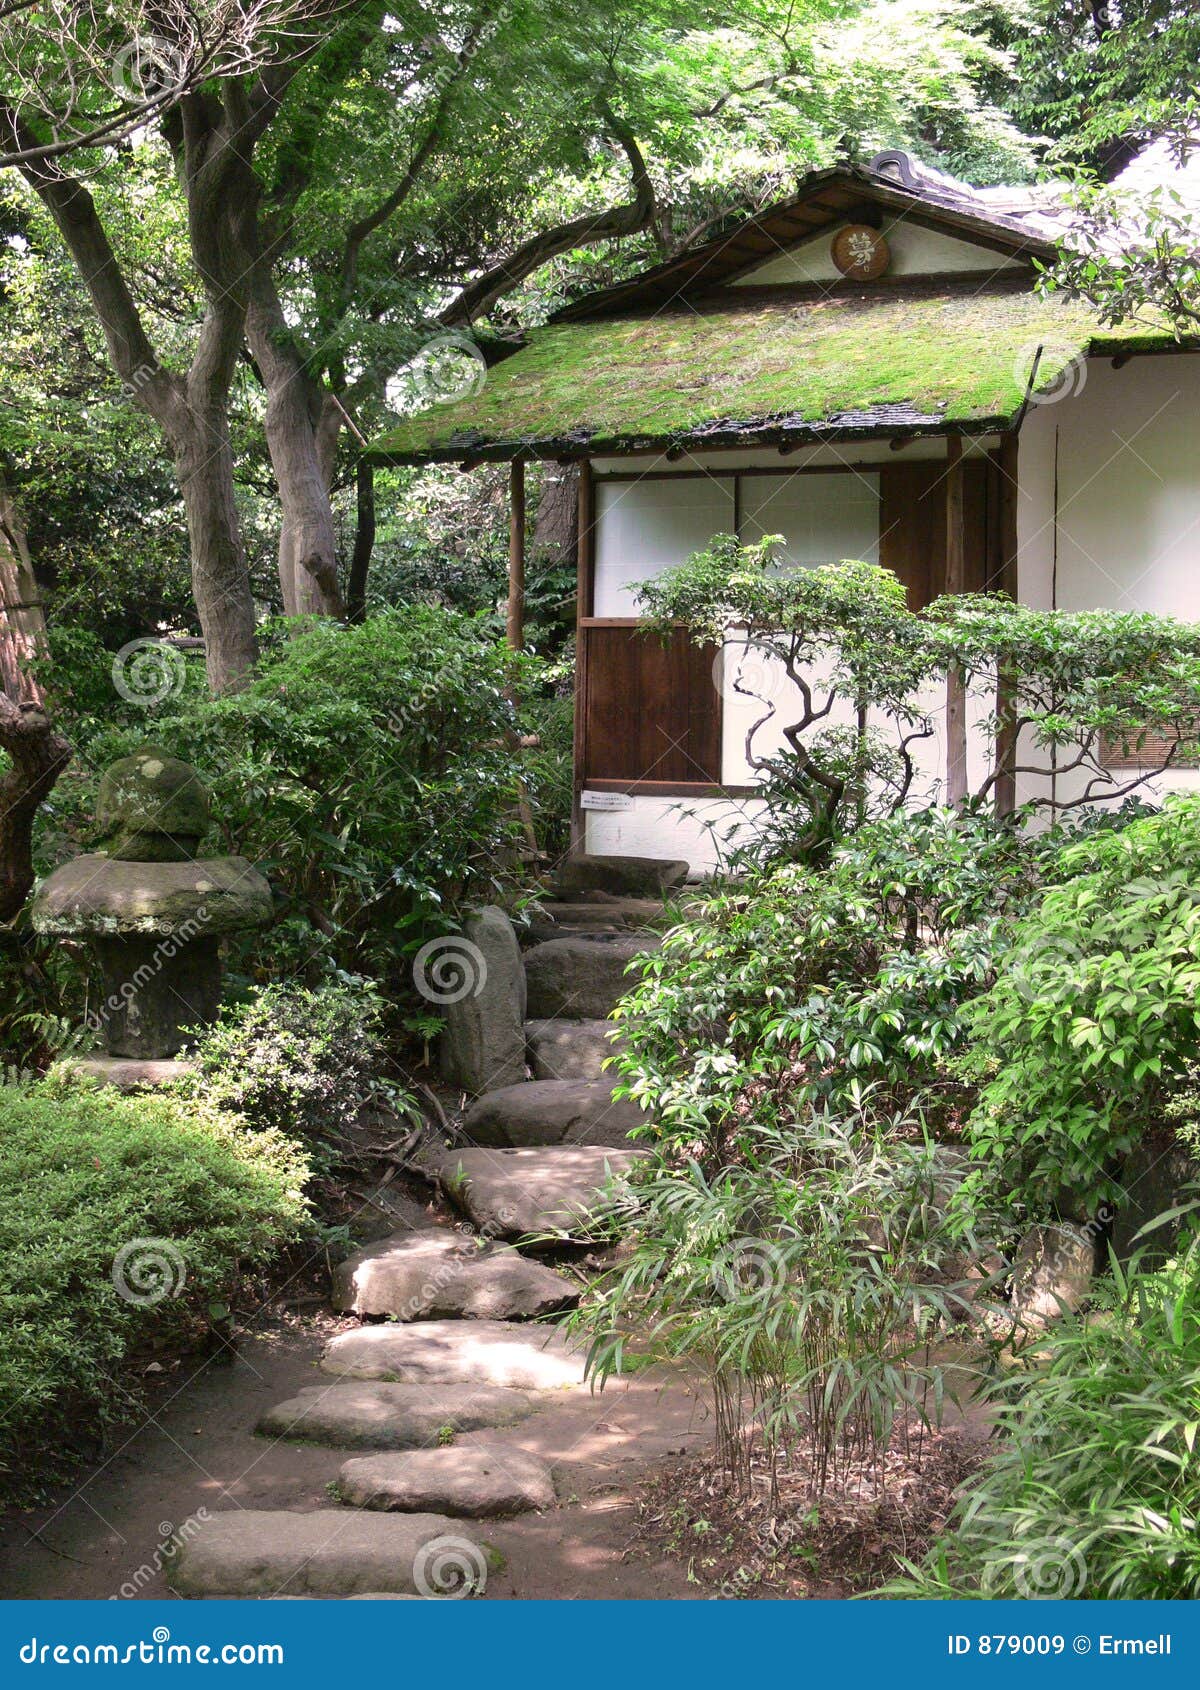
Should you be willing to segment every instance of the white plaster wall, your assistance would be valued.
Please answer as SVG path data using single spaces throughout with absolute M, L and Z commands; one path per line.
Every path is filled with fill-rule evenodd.
M 590 853 L 646 856 L 668 860 L 687 860 L 693 877 L 709 873 L 720 866 L 722 856 L 732 843 L 749 840 L 765 807 L 760 800 L 712 800 L 670 799 L 635 794 L 630 809 L 622 811 L 585 811 L 586 849 Z
M 1031 407 L 1020 436 L 1018 478 L 1019 597 L 1041 608 L 1146 610 L 1190 621 L 1200 620 L 1200 357 L 1173 353 L 1133 359 L 1117 371 L 1108 359 L 1090 358 L 1078 373 L 1068 397 Z M 1200 790 L 1200 771 L 1178 771 L 1153 783 L 1157 790 Z M 1080 789 L 1079 776 L 1061 776 L 1058 783 L 1059 797 L 1074 796 Z M 1023 781 L 1020 797 L 1033 796 L 1044 784 L 1031 778 Z
M 888 276 L 909 276 L 970 271 L 991 274 L 1019 267 L 1019 261 L 940 232 L 926 229 L 898 217 L 884 223 L 881 229 L 891 253 Z M 737 277 L 731 285 L 798 284 L 844 279 L 831 259 L 831 244 L 838 229 L 831 227 Z
M 674 483 L 658 479 L 598 484 L 596 490 L 595 587 L 593 614 L 602 617 L 626 617 L 644 614 L 633 588 L 670 567 L 684 562 L 692 553 L 705 547 L 715 534 L 733 532 L 735 519 L 733 481 L 705 478 Z

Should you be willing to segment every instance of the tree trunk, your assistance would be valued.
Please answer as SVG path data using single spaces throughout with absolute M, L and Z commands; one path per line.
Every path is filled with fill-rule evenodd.
M 548 468 L 543 476 L 530 548 L 530 558 L 540 565 L 575 567 L 578 548 L 579 471 L 573 466 Z
M 71 757 L 71 746 L 40 707 L 33 703 L 18 704 L 0 692 L 0 748 L 8 754 L 11 766 L 0 780 L 0 921 L 10 921 L 19 913 L 33 885 L 32 829 L 37 809 L 46 798 Z
M 0 466 L 0 690 L 16 704 L 27 702 L 40 703 L 43 694 L 29 667 L 32 659 L 44 653 L 46 629 L 40 593 L 33 571 L 23 526 L 7 487 Z
M 376 533 L 375 491 L 373 466 L 367 458 L 359 457 L 356 473 L 356 531 L 347 588 L 347 620 L 353 624 L 362 623 L 366 614 L 366 596 L 370 565 Z
M 201 422 L 191 413 L 189 426 L 172 430 L 175 465 L 185 505 L 190 543 L 193 594 L 205 638 L 207 676 L 213 694 L 238 690 L 250 680 L 255 660 L 255 610 L 235 499 L 233 454 L 225 410 L 218 405 Z
M 338 582 L 335 534 L 328 476 L 319 438 L 324 395 L 307 372 L 264 264 L 260 264 L 246 323 L 247 338 L 267 391 L 265 433 L 280 496 L 282 515 L 279 548 L 279 576 L 285 615 L 294 616 L 310 614 L 341 616 L 344 608 Z

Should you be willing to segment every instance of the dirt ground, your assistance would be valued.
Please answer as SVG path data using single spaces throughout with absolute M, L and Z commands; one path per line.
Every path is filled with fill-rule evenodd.
M 328 1377 L 316 1371 L 324 1339 L 347 1324 L 314 1308 L 267 1316 L 222 1359 L 185 1362 L 155 1385 L 149 1418 L 119 1441 L 110 1455 L 44 1507 L 0 1520 L 0 1592 L 6 1598 L 171 1598 L 170 1557 L 161 1555 L 162 1544 L 202 1508 L 210 1512 L 239 1507 L 307 1510 L 332 1506 L 325 1490 L 350 1452 L 256 1437 L 252 1428 L 266 1407 Z M 563 1506 L 553 1512 L 480 1525 L 480 1534 L 504 1554 L 504 1568 L 490 1577 L 485 1599 L 655 1599 L 696 1597 L 684 1561 L 635 1546 L 637 1498 L 664 1459 L 705 1447 L 711 1437 L 703 1404 L 684 1382 L 641 1378 L 594 1395 L 585 1390 L 547 1395 L 545 1409 L 510 1429 L 463 1434 L 461 1442 L 509 1443 L 540 1454 L 553 1465 Z

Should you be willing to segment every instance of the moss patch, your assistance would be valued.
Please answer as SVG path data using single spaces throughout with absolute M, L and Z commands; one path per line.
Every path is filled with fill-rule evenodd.
M 881 433 L 919 426 L 1004 424 L 1022 404 L 1035 348 L 1043 347 L 1036 385 L 1049 388 L 1073 359 L 1093 347 L 1117 350 L 1171 342 L 1141 327 L 1103 330 L 1079 304 L 1027 294 L 946 294 L 913 297 L 776 301 L 716 312 L 675 311 L 645 318 L 554 324 L 532 333 L 528 346 L 492 370 L 481 393 L 414 417 L 372 444 L 376 459 L 450 458 L 491 445 L 667 443 L 722 429 L 827 426 Z

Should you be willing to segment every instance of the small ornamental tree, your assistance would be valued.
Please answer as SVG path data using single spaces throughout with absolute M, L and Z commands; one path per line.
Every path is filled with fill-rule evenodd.
M 973 795 L 977 804 L 991 796 L 1003 776 L 1043 776 L 1053 768 L 1057 785 L 1039 792 L 1033 803 L 1059 813 L 1085 805 L 1127 797 L 1169 767 L 1193 757 L 1200 734 L 1200 626 L 1148 613 L 1107 610 L 1072 612 L 1034 609 L 995 595 L 962 595 L 937 599 L 924 614 L 931 641 L 941 648 L 940 668 L 954 663 L 977 695 L 995 698 L 998 705 L 975 724 L 988 735 L 992 748 L 991 771 Z
M 734 536 L 720 535 L 685 564 L 644 585 L 639 593 L 657 629 L 683 623 L 700 644 L 721 644 L 731 690 L 762 705 L 744 736 L 746 763 L 765 779 L 764 793 L 781 814 L 802 818 L 793 853 L 806 861 L 821 858 L 851 820 L 895 813 L 907 800 L 917 774 L 912 748 L 933 733 L 921 695 L 937 655 L 919 619 L 907 609 L 903 586 L 891 572 L 870 564 L 850 561 L 811 569 L 781 570 L 773 561 L 778 535 L 744 548 Z M 791 717 L 780 724 L 784 747 L 774 752 L 763 749 L 762 732 L 782 711 Z M 777 706 L 775 693 L 791 691 L 799 714 L 789 698 Z M 848 714 L 854 725 L 838 727 L 834 713 Z
M 1058 776 L 1035 789 L 1029 806 L 1058 812 L 1127 796 L 1171 766 L 1188 762 L 1200 744 L 1200 627 L 1147 613 L 1044 611 L 987 593 L 944 596 L 919 613 L 908 609 L 902 584 L 889 570 L 855 560 L 798 570 L 781 568 L 775 560 L 778 536 L 749 547 L 724 534 L 683 565 L 642 586 L 640 596 L 657 631 L 682 624 L 699 644 L 720 644 L 730 690 L 761 705 L 745 732 L 746 763 L 762 778 L 769 814 L 762 842 L 768 853 L 817 863 L 847 830 L 933 795 L 918 791 L 916 746 L 933 735 L 944 676 L 956 669 L 981 712 L 972 724 L 989 746 L 986 775 L 966 800 L 966 808 L 1003 807 L 1017 777 Z M 778 720 L 777 747 L 764 740 L 764 729 Z

